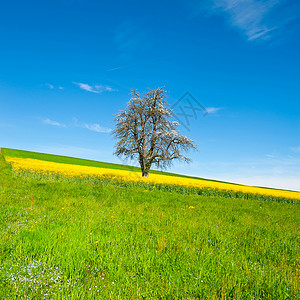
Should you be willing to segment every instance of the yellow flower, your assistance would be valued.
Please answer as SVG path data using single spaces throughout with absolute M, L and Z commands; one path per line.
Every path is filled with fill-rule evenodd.
M 195 207 L 193 206 L 189 206 L 189 209 L 195 209 Z

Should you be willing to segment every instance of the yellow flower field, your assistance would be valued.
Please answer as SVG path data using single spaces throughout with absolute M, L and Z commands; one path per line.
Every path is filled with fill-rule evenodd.
M 230 191 L 247 193 L 264 195 L 267 196 L 280 197 L 300 200 L 300 193 L 298 192 L 279 190 L 268 189 L 243 185 L 238 185 L 204 180 L 157 174 L 150 174 L 148 178 L 143 178 L 139 172 L 95 167 L 58 163 L 26 158 L 16 158 L 6 157 L 7 161 L 12 164 L 14 170 L 18 171 L 23 170 L 28 170 L 32 172 L 46 174 L 60 174 L 69 177 L 81 177 L 90 176 L 94 177 L 111 176 L 127 181 L 136 182 L 146 182 L 158 184 L 176 185 L 199 188 L 208 188 L 222 190 L 230 190 Z

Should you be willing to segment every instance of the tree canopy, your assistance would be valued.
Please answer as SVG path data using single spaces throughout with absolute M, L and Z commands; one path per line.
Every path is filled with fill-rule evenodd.
M 192 149 L 196 149 L 194 142 L 187 137 L 179 133 L 177 129 L 179 125 L 177 121 L 172 121 L 173 113 L 165 99 L 166 97 L 166 92 L 163 87 L 148 91 L 143 97 L 134 88 L 131 93 L 131 98 L 127 105 L 126 110 L 122 110 L 116 115 L 115 120 L 116 125 L 113 134 L 117 141 L 116 146 L 115 155 L 138 160 L 141 168 L 143 177 L 148 177 L 149 171 L 153 165 L 159 168 L 168 168 L 174 160 L 179 160 L 187 162 L 191 160 L 182 153 Z

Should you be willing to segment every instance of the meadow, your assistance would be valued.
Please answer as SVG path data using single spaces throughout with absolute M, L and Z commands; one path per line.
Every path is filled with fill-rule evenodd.
M 5 299 L 299 299 L 300 291 L 299 281 L 300 265 L 299 255 L 300 245 L 300 218 L 299 193 L 268 189 L 265 194 L 239 192 L 239 184 L 234 192 L 203 187 L 154 182 L 130 181 L 109 174 L 139 171 L 127 166 L 115 165 L 15 150 L 4 149 L 0 155 L 0 224 L 1 228 L 0 245 L 0 298 Z M 106 169 L 115 170 L 98 176 L 85 176 L 30 170 L 13 169 L 9 158 L 30 159 L 44 161 L 44 165 L 50 167 L 45 162 L 77 167 Z M 154 172 L 149 176 L 171 176 L 176 183 L 177 174 Z M 198 180 L 181 176 L 182 180 Z M 227 184 L 214 181 L 206 184 Z

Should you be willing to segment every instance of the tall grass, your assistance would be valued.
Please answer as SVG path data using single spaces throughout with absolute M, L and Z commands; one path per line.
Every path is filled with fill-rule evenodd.
M 141 185 L 123 185 L 107 178 L 103 180 L 69 180 L 65 178 L 55 178 L 24 176 L 13 176 L 9 166 L 0 155 L 0 224 L 1 228 L 0 245 L 0 297 L 4 299 L 215 299 L 299 299 L 299 236 L 300 228 L 299 205 L 237 198 L 233 199 L 215 196 L 206 196 L 172 190 L 148 188 Z

